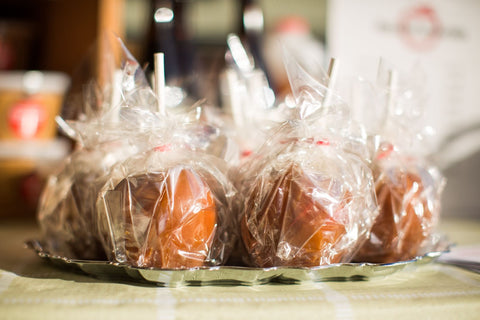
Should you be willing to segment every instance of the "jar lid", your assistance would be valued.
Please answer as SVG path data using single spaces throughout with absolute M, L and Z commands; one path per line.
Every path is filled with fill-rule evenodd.
M 70 150 L 70 146 L 66 139 L 59 138 L 52 140 L 37 140 L 33 141 L 23 140 L 0 141 L 0 160 L 11 159 L 30 159 L 36 161 L 55 161 L 60 160 L 67 156 Z
M 21 90 L 28 94 L 32 94 L 40 92 L 46 92 L 62 94 L 65 92 L 70 83 L 70 78 L 65 74 L 61 72 L 47 71 L 39 71 L 34 70 L 30 71 L 0 71 L 0 90 Z

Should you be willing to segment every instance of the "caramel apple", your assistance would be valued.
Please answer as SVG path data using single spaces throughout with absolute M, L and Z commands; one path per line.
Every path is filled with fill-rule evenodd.
M 203 266 L 209 258 L 217 228 L 217 209 L 213 194 L 206 182 L 193 169 L 178 166 L 164 172 L 142 174 L 123 179 L 107 197 L 115 197 L 115 193 L 120 195 L 120 212 L 123 222 L 121 230 L 125 248 L 125 262 L 140 267 L 171 268 L 189 268 Z
M 435 200 L 432 196 L 433 188 L 432 181 L 425 181 L 421 174 L 417 173 L 412 170 L 403 170 L 396 168 L 388 171 L 384 170 L 377 175 L 376 182 L 376 193 L 380 212 L 373 225 L 369 239 L 364 244 L 355 257 L 356 261 L 380 263 L 388 263 L 412 259 L 416 257 L 422 244 L 430 234 L 437 220 L 438 210 L 434 204 Z M 423 177 L 431 177 L 426 169 L 423 173 Z
M 254 265 L 260 267 L 284 266 L 309 267 L 341 262 L 351 251 L 353 247 L 346 236 L 350 231 L 352 218 L 349 206 L 352 202 L 352 195 L 348 188 L 341 187 L 341 182 L 318 173 L 307 173 L 297 164 L 293 163 L 281 173 L 272 171 L 273 178 L 271 184 L 258 181 L 251 192 L 241 224 L 241 232 L 244 245 Z

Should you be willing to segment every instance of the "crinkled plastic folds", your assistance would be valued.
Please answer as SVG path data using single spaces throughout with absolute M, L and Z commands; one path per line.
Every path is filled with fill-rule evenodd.
M 121 84 L 115 83 L 108 83 L 101 89 L 91 81 L 81 99 L 72 99 L 71 109 L 82 114 L 75 120 L 67 119 L 68 133 L 77 143 L 76 150 L 69 156 L 56 174 L 50 177 L 41 197 L 38 212 L 38 219 L 46 245 L 50 252 L 72 258 L 83 259 L 100 259 L 106 257 L 97 231 L 96 212 L 95 206 L 98 192 L 105 182 L 112 166 L 143 148 L 139 142 L 147 140 L 138 134 L 125 140 L 125 136 L 133 131 L 130 124 L 134 118 L 141 118 L 134 112 L 139 112 L 141 108 L 129 108 L 132 98 L 139 102 L 147 101 L 153 95 L 143 75 L 131 69 L 142 70 L 126 50 L 125 64 L 121 74 L 125 83 L 136 83 L 136 86 L 119 88 L 119 95 L 123 99 L 114 104 L 112 88 Z M 122 114 L 124 109 L 133 110 L 133 116 Z M 74 105 L 74 101 L 79 101 L 81 105 Z M 150 118 L 142 117 L 144 123 Z
M 345 151 L 337 146 L 335 140 L 315 139 L 306 139 L 300 137 L 287 140 L 277 140 L 278 148 L 270 148 L 271 152 L 261 160 L 253 158 L 250 162 L 251 167 L 243 183 L 244 187 L 252 186 L 241 193 L 248 194 L 241 221 L 241 233 L 245 249 L 250 258 L 249 263 L 254 266 L 260 267 L 283 266 L 310 267 L 349 261 L 367 235 L 377 213 L 371 172 L 366 163 L 356 155 Z
M 160 116 L 156 111 L 156 101 L 137 62 L 128 54 L 122 77 L 122 101 L 117 105 L 101 104 L 108 109 L 94 114 L 93 118 L 69 123 L 85 146 L 71 155 L 57 176 L 51 177 L 42 197 L 38 217 L 44 236 L 45 249 L 51 254 L 74 259 L 107 259 L 112 262 L 141 268 L 170 269 L 185 269 L 225 265 L 239 237 L 243 251 L 233 253 L 252 267 L 312 267 L 354 261 L 391 262 L 415 258 L 427 243 L 438 220 L 439 200 L 444 181 L 435 167 L 401 153 L 392 152 L 368 162 L 366 140 L 361 127 L 350 121 L 346 107 L 335 96 L 332 106 L 323 106 L 321 102 L 328 90 L 291 63 L 287 65 L 297 107 L 290 110 L 294 116 L 276 128 L 261 149 L 242 163 L 239 171 L 232 175 L 236 189 L 226 176 L 225 160 L 228 156 L 228 138 L 213 125 Z
M 371 162 L 374 175 L 377 200 L 380 212 L 371 231 L 370 237 L 355 256 L 354 261 L 380 263 L 389 263 L 411 259 L 425 252 L 425 249 L 431 247 L 436 241 L 436 229 L 440 217 L 441 197 L 446 181 L 437 167 L 428 160 L 428 136 L 431 130 L 427 130 L 424 117 L 425 97 L 423 90 L 424 84 L 421 68 L 416 68 L 409 73 L 404 74 L 399 81 L 387 83 L 388 79 L 392 80 L 394 70 L 386 70 L 386 64 L 382 63 L 378 73 L 375 95 L 386 97 L 388 101 L 381 102 L 369 101 L 375 113 L 383 115 L 378 118 L 368 118 L 367 114 L 363 114 L 363 121 L 376 130 L 370 133 L 372 143 Z M 381 111 L 376 109 L 382 107 Z
M 188 120 L 188 116 L 173 116 L 159 113 L 155 98 L 141 67 L 121 43 L 123 58 L 121 70 L 101 89 L 94 85 L 89 86 L 87 96 L 96 97 L 94 107 L 80 106 L 82 116 L 66 122 L 78 143 L 78 149 L 69 158 L 56 175 L 52 176 L 41 197 L 38 218 L 47 250 L 53 254 L 74 259 L 109 259 L 114 262 L 125 262 L 137 266 L 187 268 L 193 266 L 222 264 L 228 257 L 236 233 L 231 226 L 234 220 L 228 217 L 233 189 L 223 174 L 224 160 L 218 157 L 228 156 L 229 141 L 216 127 L 200 119 Z M 101 205 L 96 205 L 103 202 L 109 206 Z
M 423 247 L 429 246 L 440 217 L 441 194 L 444 186 L 445 180 L 437 168 L 423 159 L 416 157 L 409 157 L 394 150 L 392 144 L 384 143 L 379 149 L 373 162 L 374 169 L 376 194 L 380 212 L 373 225 L 369 239 L 365 243 L 356 255 L 355 261 L 379 263 L 389 263 L 412 259 L 420 253 Z
M 294 60 L 286 56 L 286 66 L 296 106 L 292 110 L 291 118 L 273 132 L 263 147 L 244 166 L 243 179 L 240 183 L 241 192 L 246 198 L 240 222 L 244 250 L 248 256 L 247 263 L 259 267 L 285 266 L 300 267 L 312 267 L 349 261 L 366 238 L 378 213 L 371 169 L 363 156 L 367 153 L 366 138 L 357 132 L 358 127 L 350 120 L 345 103 L 329 89 L 314 79 Z M 329 104 L 323 104 L 327 96 L 331 98 Z
M 67 257 L 83 259 L 101 259 L 105 257 L 97 231 L 95 203 L 99 191 L 105 180 L 109 169 L 101 166 L 108 155 L 108 151 L 98 149 L 92 150 L 82 149 L 75 152 L 68 158 L 58 174 L 50 177 L 44 190 L 41 199 L 38 212 L 38 220 L 44 236 L 44 240 L 50 252 Z
M 215 160 L 207 155 L 191 154 L 184 150 L 180 151 L 157 149 L 134 157 L 123 163 L 115 170 L 101 192 L 97 202 L 99 227 L 105 249 L 110 260 L 135 266 L 176 269 L 224 264 L 230 253 L 236 238 L 236 234 L 231 215 L 234 190 L 222 171 L 212 164 Z

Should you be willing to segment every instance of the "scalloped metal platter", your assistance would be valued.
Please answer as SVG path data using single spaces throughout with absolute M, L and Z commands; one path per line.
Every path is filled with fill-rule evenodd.
M 80 260 L 52 255 L 45 250 L 39 241 L 31 240 L 26 243 L 29 248 L 34 250 L 39 256 L 61 267 L 76 270 L 98 278 L 113 281 L 131 282 L 172 287 L 182 286 L 217 285 L 255 285 L 271 283 L 286 283 L 290 284 L 310 282 L 343 281 L 362 281 L 374 278 L 387 276 L 397 272 L 408 266 L 416 266 L 430 263 L 441 255 L 449 250 L 449 245 L 445 243 L 440 243 L 430 252 L 411 260 L 385 264 L 363 263 L 349 263 L 335 264 L 309 268 L 287 267 L 257 268 L 230 266 L 205 267 L 186 269 L 164 269 L 140 268 L 118 263 L 104 261 Z

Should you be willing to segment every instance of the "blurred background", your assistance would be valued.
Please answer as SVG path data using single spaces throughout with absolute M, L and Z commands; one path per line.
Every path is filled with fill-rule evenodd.
M 278 98 L 284 96 L 288 83 L 282 63 L 282 49 L 278 44 L 281 39 L 295 55 L 316 61 L 325 69 L 330 57 L 338 57 L 342 63 L 341 80 L 356 75 L 374 78 L 380 56 L 406 72 L 414 68 L 423 72 L 426 93 L 425 112 L 429 127 L 434 133 L 427 147 L 449 180 L 443 198 L 443 215 L 480 218 L 480 35 L 480 2 L 476 0 L 427 0 L 423 1 L 349 0 L 106 0 L 0 0 L 0 208 L 0 217 L 32 215 L 45 178 L 68 153 L 70 146 L 60 135 L 55 125 L 55 115 L 68 113 L 66 100 L 72 85 L 92 74 L 91 55 L 101 56 L 105 48 L 96 41 L 106 32 L 112 32 L 121 37 L 133 55 L 147 70 L 151 70 L 153 52 L 165 51 L 165 68 L 167 84 L 184 88 L 193 100 L 204 98 L 211 104 L 224 108 L 225 102 L 220 89 L 222 72 L 225 67 L 228 34 L 235 33 L 244 41 L 258 68 L 264 71 L 270 85 Z

